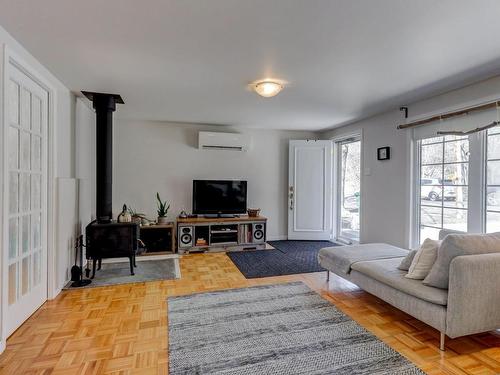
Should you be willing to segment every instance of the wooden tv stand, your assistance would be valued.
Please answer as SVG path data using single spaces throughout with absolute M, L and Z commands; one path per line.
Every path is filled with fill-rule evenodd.
M 230 218 L 207 218 L 203 217 L 191 218 L 177 218 L 177 247 L 180 254 L 193 252 L 220 251 L 237 251 L 253 249 L 265 249 L 266 245 L 266 230 L 267 218 L 261 216 L 255 217 L 242 216 Z

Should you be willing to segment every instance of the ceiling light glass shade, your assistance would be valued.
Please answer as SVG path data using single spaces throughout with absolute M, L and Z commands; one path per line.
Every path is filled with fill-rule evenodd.
M 283 88 L 283 85 L 277 82 L 269 80 L 264 80 L 266 81 L 261 81 L 254 84 L 254 89 L 257 94 L 263 97 L 267 98 L 276 96 Z

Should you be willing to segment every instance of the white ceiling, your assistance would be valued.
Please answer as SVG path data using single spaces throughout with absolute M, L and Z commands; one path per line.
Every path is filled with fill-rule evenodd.
M 6 29 L 73 91 L 87 90 L 120 93 L 126 102 L 118 110 L 119 118 L 219 124 L 265 128 L 317 130 L 336 126 L 477 80 L 500 72 L 500 0 L 282 0 L 90 0 L 82 1 L 60 0 L 0 0 L 0 24 Z M 248 82 L 270 76 L 290 82 L 288 87 L 276 98 L 264 99 L 246 89 Z

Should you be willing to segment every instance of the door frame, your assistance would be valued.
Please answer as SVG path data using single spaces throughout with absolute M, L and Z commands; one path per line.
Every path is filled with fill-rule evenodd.
M 1 55 L 0 94 L 0 106 L 3 110 L 3 115 L 0 119 L 0 140 L 4 151 L 7 141 L 6 132 L 8 121 L 8 116 L 6 112 L 8 96 L 8 87 L 11 65 L 25 74 L 48 92 L 47 147 L 47 230 L 47 300 L 55 298 L 60 291 L 57 285 L 57 268 L 55 242 L 56 234 L 55 201 L 54 176 L 56 168 L 56 145 L 55 138 L 56 120 L 55 111 L 57 107 L 57 90 L 45 75 L 29 63 L 5 43 L 0 50 Z M 4 251 L 0 256 L 1 285 L 0 290 L 0 354 L 6 347 L 7 300 L 7 292 L 6 287 L 8 283 L 6 240 L 6 222 L 0 227 L 0 242 Z M 0 191 L 0 213 L 4 218 L 7 205 L 6 185 L 4 180 L 6 164 L 4 157 L 4 152 L 0 152 L 0 179 L 3 187 Z
M 363 129 L 359 129 L 357 130 L 349 131 L 333 137 L 329 138 L 333 143 L 332 184 L 332 237 L 333 241 L 343 245 L 347 244 L 339 237 L 339 219 L 338 211 L 339 207 L 337 198 L 339 193 L 339 182 L 340 182 L 338 174 L 339 165 L 338 154 L 338 142 L 341 142 L 351 138 L 359 138 L 361 143 L 360 152 L 360 207 L 359 211 L 360 229 L 359 242 L 362 243 L 364 223 L 362 214 L 364 205 L 364 188 L 363 190 L 365 172 L 364 165 L 364 148 Z M 358 242 L 350 241 L 352 243 L 356 243 Z

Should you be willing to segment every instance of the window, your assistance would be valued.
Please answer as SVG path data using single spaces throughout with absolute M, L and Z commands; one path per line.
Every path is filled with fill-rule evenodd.
M 487 140 L 487 164 L 486 199 L 486 232 L 500 232 L 500 128 L 493 128 L 488 131 Z
M 415 142 L 414 169 L 415 192 L 414 223 L 412 234 L 412 246 L 416 246 L 427 238 L 438 239 L 440 229 L 449 229 L 476 233 L 493 232 L 500 232 L 500 125 L 487 130 L 473 133 L 468 136 L 436 136 L 437 132 L 466 131 L 490 124 L 500 118 L 500 111 L 490 108 L 485 110 L 470 113 L 465 116 L 446 118 L 413 129 L 413 138 Z
M 420 163 L 419 168 L 420 173 L 419 196 L 419 238 L 421 242 L 426 238 L 437 238 L 439 231 L 444 228 L 467 231 L 468 205 L 468 182 L 469 160 L 469 140 L 465 137 L 448 136 L 426 139 L 418 142 Z

